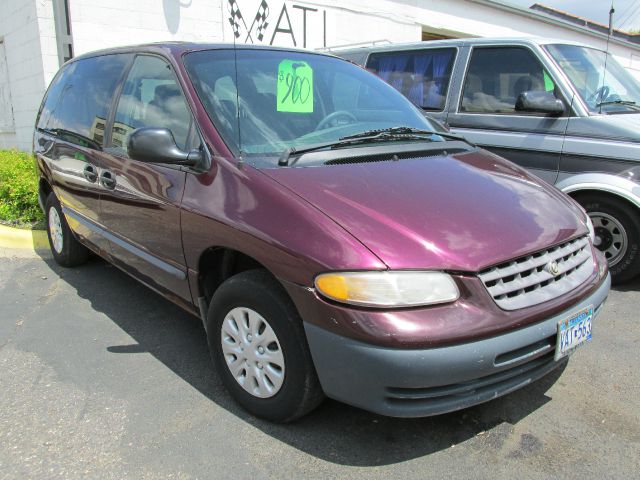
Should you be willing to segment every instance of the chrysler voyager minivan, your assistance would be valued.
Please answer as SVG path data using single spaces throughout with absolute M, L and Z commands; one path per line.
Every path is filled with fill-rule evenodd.
M 228 391 L 247 411 L 273 421 L 290 421 L 310 411 L 326 396 L 387 416 L 420 416 L 452 411 L 492 399 L 521 387 L 564 365 L 572 352 L 592 338 L 592 326 L 609 292 L 610 279 L 605 258 L 593 247 L 594 233 L 589 217 L 573 200 L 510 162 L 442 131 L 388 83 L 345 60 L 309 52 L 264 47 L 171 43 L 117 49 L 85 55 L 65 64 L 52 82 L 38 114 L 34 143 L 40 175 L 40 199 L 45 212 L 53 257 L 66 268 L 82 264 L 93 251 L 203 321 L 214 362 Z
M 428 115 L 449 125 L 451 130 L 482 147 L 518 164 L 570 195 L 584 207 L 594 223 L 596 236 L 595 244 L 607 258 L 614 282 L 624 282 L 640 273 L 640 83 L 609 55 L 602 51 L 576 43 L 543 39 L 500 39 L 474 38 L 393 45 L 363 47 L 334 51 L 338 55 L 360 64 L 378 75 L 400 91 Z

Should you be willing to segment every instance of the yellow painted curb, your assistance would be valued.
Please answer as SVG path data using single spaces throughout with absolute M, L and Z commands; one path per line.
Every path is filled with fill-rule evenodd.
M 38 250 L 49 249 L 49 244 L 46 231 L 42 230 L 29 230 L 21 229 L 0 225 L 0 248 L 19 250 L 30 250 L 34 251 Z

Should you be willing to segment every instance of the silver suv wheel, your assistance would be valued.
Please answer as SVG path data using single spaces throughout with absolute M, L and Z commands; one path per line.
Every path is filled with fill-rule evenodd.
M 610 267 L 616 265 L 622 258 L 626 252 L 628 243 L 626 231 L 622 225 L 617 219 L 610 215 L 602 212 L 590 211 L 589 216 L 593 222 L 595 234 L 594 246 L 602 251 L 608 261 Z
M 280 343 L 274 331 L 267 321 L 257 312 L 248 308 L 238 307 L 233 309 L 226 315 L 221 328 L 221 342 L 222 350 L 226 364 L 232 376 L 242 388 L 252 395 L 259 398 L 270 398 L 277 394 L 282 386 L 285 375 L 285 363 Z

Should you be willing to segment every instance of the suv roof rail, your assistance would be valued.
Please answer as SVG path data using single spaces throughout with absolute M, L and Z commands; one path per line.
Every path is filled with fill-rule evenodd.
M 345 49 L 350 48 L 356 48 L 360 47 L 361 48 L 383 44 L 392 44 L 391 40 L 385 39 L 381 39 L 379 40 L 370 41 L 366 42 L 362 42 L 346 44 L 338 45 L 330 47 L 321 47 L 316 49 L 316 51 L 329 52 L 337 50 Z

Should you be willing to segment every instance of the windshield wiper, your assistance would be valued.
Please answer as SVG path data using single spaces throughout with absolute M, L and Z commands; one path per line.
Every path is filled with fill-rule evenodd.
M 606 106 L 609 105 L 614 105 L 633 106 L 631 107 L 636 106 L 636 102 L 635 101 L 627 100 L 614 100 L 610 101 L 606 101 L 600 102 L 596 104 L 596 107 Z
M 302 155 L 302 154 L 327 148 L 331 148 L 340 146 L 355 145 L 353 144 L 365 143 L 368 141 L 375 141 L 377 140 L 370 137 L 362 137 L 364 138 L 352 139 L 340 139 L 336 141 L 314 144 L 298 148 L 294 147 L 290 147 L 284 150 L 280 156 L 278 162 L 278 166 L 288 166 L 293 164 L 297 159 L 290 163 L 289 160 L 292 155 Z
M 372 137 L 381 137 L 392 136 L 397 137 L 406 136 L 410 137 L 415 136 L 434 136 L 434 135 L 453 140 L 463 141 L 469 143 L 463 138 L 453 134 L 426 130 L 405 126 L 398 126 L 384 129 L 372 130 L 367 131 L 352 135 L 341 137 L 340 140 L 345 140 Z
M 336 141 L 329 142 L 310 145 L 298 148 L 292 147 L 285 149 L 280 156 L 278 162 L 278 166 L 291 166 L 297 159 L 290 163 L 289 160 L 292 155 L 298 155 L 298 159 L 302 154 L 327 148 L 331 148 L 377 142 L 383 142 L 395 140 L 405 140 L 434 141 L 420 133 L 391 133 L 387 131 L 372 131 L 370 132 L 365 132 L 351 136 L 342 137 Z M 425 131 L 430 136 L 435 133 Z
M 289 166 L 294 164 L 297 159 L 290 163 L 289 160 L 292 155 L 302 155 L 302 154 L 327 148 L 331 148 L 375 142 L 384 142 L 396 140 L 400 140 L 435 141 L 430 137 L 438 136 L 453 140 L 463 141 L 468 144 L 469 142 L 464 139 L 455 135 L 401 126 L 384 129 L 367 131 L 352 135 L 339 138 L 337 141 L 315 144 L 299 148 L 291 147 L 284 150 L 279 158 L 278 163 L 279 166 Z

